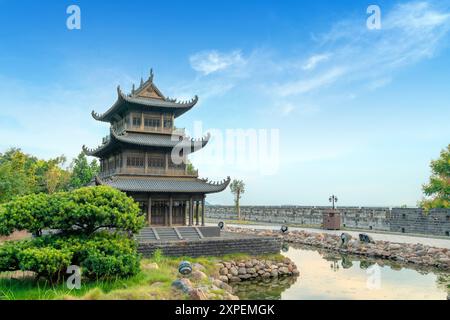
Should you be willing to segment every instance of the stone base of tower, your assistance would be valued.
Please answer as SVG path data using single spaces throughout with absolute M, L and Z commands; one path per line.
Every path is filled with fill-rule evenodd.
M 201 239 L 187 239 L 179 240 L 175 239 L 169 240 L 139 240 L 138 251 L 145 257 L 151 257 L 156 250 L 161 250 L 164 255 L 169 256 L 187 256 L 191 257 L 208 256 L 219 256 L 238 253 L 252 255 L 275 254 L 280 252 L 282 244 L 282 240 L 276 237 L 260 236 L 252 236 L 234 233 L 224 232 L 220 232 L 220 236 L 205 237 Z M 154 228 L 160 231 L 161 228 Z

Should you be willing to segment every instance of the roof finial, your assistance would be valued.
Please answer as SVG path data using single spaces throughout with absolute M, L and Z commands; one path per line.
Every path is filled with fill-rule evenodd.
M 142 77 L 141 76 L 140 83 L 140 87 L 142 87 L 144 82 Z
M 134 95 L 135 91 L 135 85 L 133 82 L 132 88 L 132 92 Z
M 153 70 L 151 67 L 150 72 L 149 78 L 150 82 L 153 82 L 153 76 L 154 78 Z

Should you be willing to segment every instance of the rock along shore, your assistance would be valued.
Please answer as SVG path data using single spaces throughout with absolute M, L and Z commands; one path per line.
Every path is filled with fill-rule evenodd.
M 387 259 L 405 263 L 409 263 L 443 269 L 450 269 L 450 249 L 433 247 L 421 244 L 414 244 L 398 243 L 386 241 L 372 241 L 369 243 L 363 242 L 358 239 L 354 239 L 348 234 L 346 234 L 344 244 L 340 236 L 324 233 L 314 233 L 303 231 L 289 231 L 285 233 L 275 230 L 262 230 L 232 227 L 226 227 L 226 231 L 247 234 L 265 236 L 275 236 L 280 238 L 285 242 L 305 245 L 337 251 L 341 253 L 345 253 L 377 258 Z
M 299 272 L 296 266 L 289 258 L 285 258 L 281 261 L 276 261 L 252 258 L 254 259 L 235 261 L 234 260 L 228 261 L 222 261 L 216 265 L 219 267 L 219 280 L 226 282 L 237 282 L 245 280 L 262 278 L 263 279 L 276 278 L 284 276 L 298 276 Z

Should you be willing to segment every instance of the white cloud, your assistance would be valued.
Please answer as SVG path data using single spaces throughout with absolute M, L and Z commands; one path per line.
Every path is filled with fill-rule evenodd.
M 215 50 L 209 51 L 203 51 L 190 56 L 189 60 L 192 68 L 198 72 L 204 75 L 208 75 L 220 71 L 225 70 L 233 66 L 245 64 L 245 61 L 241 54 L 240 50 L 236 50 L 229 53 L 222 53 Z
M 292 104 L 288 103 L 284 105 L 281 109 L 282 115 L 286 116 L 292 113 L 295 109 L 295 108 Z
M 319 75 L 312 78 L 290 82 L 280 86 L 278 88 L 276 91 L 279 95 L 284 96 L 303 94 L 316 90 L 328 85 L 332 84 L 345 74 L 345 68 L 340 67 L 336 67 L 324 73 Z
M 321 62 L 323 62 L 329 59 L 329 55 L 327 54 L 318 54 L 310 57 L 302 67 L 303 70 L 312 70 Z
M 313 49 L 326 50 L 327 54 L 318 54 L 310 56 L 302 65 L 302 69 L 310 71 L 308 74 L 298 73 L 290 77 L 285 77 L 287 80 L 279 86 L 278 94 L 284 97 L 300 95 L 328 87 L 341 85 L 352 86 L 352 92 L 359 88 L 359 90 L 374 90 L 388 85 L 400 69 L 433 57 L 446 42 L 450 29 L 450 12 L 436 8 L 427 2 L 411 2 L 397 5 L 390 11 L 383 12 L 381 30 L 369 30 L 360 19 L 340 21 L 334 24 L 330 31 L 318 37 L 318 47 Z M 314 70 L 318 64 L 327 60 L 331 56 L 333 57 L 332 62 L 327 63 L 328 70 Z M 339 89 L 345 90 L 346 86 Z

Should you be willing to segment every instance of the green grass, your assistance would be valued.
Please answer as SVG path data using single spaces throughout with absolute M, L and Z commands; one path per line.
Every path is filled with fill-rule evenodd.
M 142 259 L 141 264 L 141 271 L 135 276 L 125 279 L 120 279 L 108 281 L 82 281 L 81 289 L 68 289 L 64 283 L 52 285 L 43 280 L 37 281 L 33 278 L 17 277 L 17 273 L 9 273 L 0 273 L 0 299 L 13 300 L 40 300 L 63 299 L 86 299 L 90 300 L 105 299 L 125 299 L 138 300 L 169 299 L 188 299 L 187 295 L 182 293 L 171 286 L 172 282 L 179 277 L 178 266 L 181 261 L 187 260 L 193 263 L 199 263 L 205 267 L 203 271 L 209 278 L 198 281 L 190 280 L 195 285 L 205 285 L 210 283 L 210 276 L 218 275 L 218 270 L 216 263 L 222 260 L 238 260 L 251 258 L 243 254 L 235 254 L 218 257 L 200 257 L 196 258 L 186 257 L 167 257 L 158 252 L 150 259 Z M 257 258 L 276 260 L 283 260 L 282 255 L 264 255 Z M 145 267 L 154 262 L 158 264 L 159 269 L 149 269 Z M 220 295 L 220 292 L 213 292 Z

